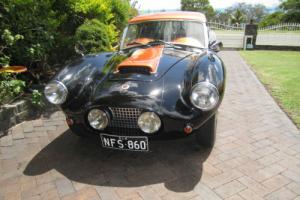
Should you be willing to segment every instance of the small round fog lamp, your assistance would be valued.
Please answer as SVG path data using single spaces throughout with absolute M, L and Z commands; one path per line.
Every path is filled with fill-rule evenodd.
M 99 109 L 92 109 L 88 114 L 88 121 L 91 127 L 97 130 L 102 130 L 106 128 L 109 122 L 108 116 L 107 116 L 106 112 L 103 111 Z
M 161 126 L 161 121 L 157 114 L 156 114 L 153 112 L 143 112 L 138 119 L 138 125 L 143 132 L 150 134 L 157 132 Z

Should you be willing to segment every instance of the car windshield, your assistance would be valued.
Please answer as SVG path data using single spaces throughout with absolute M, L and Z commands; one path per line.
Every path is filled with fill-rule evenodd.
M 142 44 L 146 44 L 150 42 L 156 41 L 160 41 L 162 40 L 166 42 L 170 42 L 176 44 L 180 44 L 198 47 L 205 48 L 205 40 L 204 27 L 203 23 L 195 21 L 147 21 L 141 23 L 133 24 L 129 24 L 127 30 L 124 34 L 122 49 L 131 47 L 137 45 Z

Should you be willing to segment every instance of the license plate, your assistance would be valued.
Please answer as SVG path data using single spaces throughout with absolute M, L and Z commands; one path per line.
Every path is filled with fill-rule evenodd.
M 149 150 L 148 145 L 148 138 L 143 136 L 121 136 L 104 134 L 100 134 L 101 139 L 103 147 L 108 148 L 123 150 L 136 151 L 147 151 Z

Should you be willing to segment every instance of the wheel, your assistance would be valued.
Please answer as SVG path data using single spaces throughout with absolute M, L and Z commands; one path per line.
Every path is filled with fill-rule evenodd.
M 214 146 L 216 134 L 217 118 L 215 113 L 209 120 L 198 129 L 195 131 L 196 143 L 202 146 L 208 147 L 210 148 Z

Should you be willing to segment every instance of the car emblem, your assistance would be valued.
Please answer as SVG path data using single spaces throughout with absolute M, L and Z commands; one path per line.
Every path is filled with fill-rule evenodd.
M 124 83 L 121 87 L 122 90 L 128 90 L 130 86 L 129 85 L 125 83 L 125 85 Z

